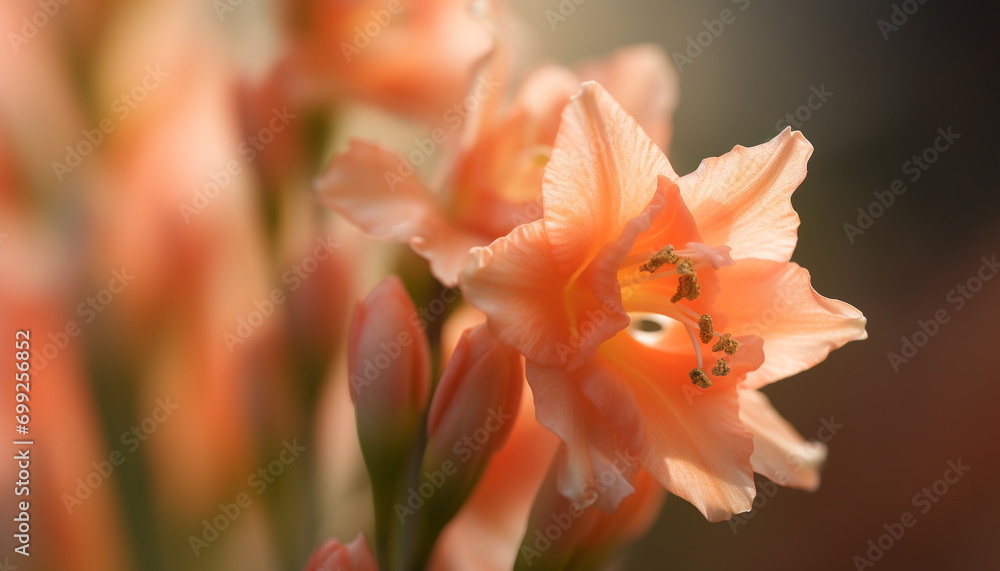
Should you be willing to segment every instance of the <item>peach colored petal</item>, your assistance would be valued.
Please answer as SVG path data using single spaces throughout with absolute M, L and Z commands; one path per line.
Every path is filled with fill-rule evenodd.
M 461 280 L 465 297 L 490 317 L 490 329 L 501 341 L 518 349 L 528 359 L 547 366 L 563 366 L 571 371 L 593 356 L 600 344 L 630 324 L 622 303 L 617 270 L 632 247 L 635 237 L 645 230 L 663 207 L 663 195 L 656 192 L 647 208 L 625 224 L 616 238 L 603 245 L 590 262 L 575 278 L 567 275 L 554 263 L 544 221 L 522 225 L 487 248 L 476 248 Z
M 766 354 L 765 362 L 761 368 L 749 374 L 745 384 L 746 388 L 757 388 L 792 375 L 809 368 L 824 360 L 829 352 L 853 340 L 865 339 L 867 334 L 865 330 L 866 320 L 858 310 L 848 304 L 820 296 L 811 286 L 809 272 L 797 264 L 755 259 L 741 259 L 735 265 L 721 268 L 718 273 L 722 284 L 722 292 L 716 300 L 716 308 L 727 316 L 733 333 L 759 335 L 764 339 Z
M 568 370 L 572 370 L 594 354 L 601 343 L 630 324 L 623 302 L 623 295 L 618 271 L 633 248 L 636 237 L 648 229 L 653 219 L 662 211 L 664 205 L 663 194 L 657 191 L 643 212 L 626 223 L 620 235 L 603 246 L 591 262 L 579 275 L 573 284 L 572 306 L 576 311 L 574 326 L 577 335 L 572 342 L 573 356 L 562 359 Z
M 462 161 L 458 182 L 464 196 L 461 219 L 481 232 L 498 236 L 506 234 L 517 224 L 537 219 L 541 213 L 541 187 L 544 168 L 556 138 L 563 110 L 570 98 L 579 91 L 581 79 L 569 69 L 555 65 L 543 65 L 530 73 L 523 81 L 506 116 L 488 123 Z M 604 82 L 610 94 L 621 103 L 627 113 L 637 118 L 639 125 L 659 143 L 669 136 L 670 118 L 677 101 L 676 78 L 661 49 L 647 43 L 619 50 L 606 59 L 594 60 L 583 65 L 583 80 L 594 79 Z
M 472 247 L 486 245 L 487 239 L 455 227 L 435 201 L 434 196 L 412 172 L 405 177 L 400 174 L 407 172 L 403 159 L 397 154 L 365 141 L 354 140 L 347 151 L 336 157 L 314 184 L 315 190 L 324 204 L 338 211 L 366 233 L 375 237 L 409 243 L 418 254 L 429 260 L 432 273 L 446 285 L 454 285 Z
M 519 224 L 536 219 L 541 215 L 541 193 L 543 172 L 556 136 L 562 111 L 570 97 L 579 90 L 579 80 L 565 68 L 552 65 L 536 69 L 524 80 L 507 114 L 485 126 L 473 145 L 465 153 L 457 168 L 456 179 L 458 220 L 488 235 L 503 236 Z
M 397 112 L 435 122 L 442 122 L 449 108 L 460 103 L 466 95 L 476 71 L 495 46 L 485 21 L 473 9 L 472 0 L 425 0 L 418 2 L 375 0 L 346 1 L 342 0 L 301 0 L 290 18 L 298 43 L 292 56 L 298 61 L 306 80 L 325 91 L 331 87 L 337 91 L 368 100 Z
M 671 118 L 679 102 L 679 91 L 677 74 L 662 47 L 656 44 L 640 44 L 619 49 L 604 59 L 585 62 L 577 67 L 577 73 L 583 81 L 596 81 L 603 85 L 608 91 L 638 123 L 646 133 L 664 152 L 668 151 L 673 129 Z
M 720 521 L 750 509 L 755 492 L 750 460 L 753 448 L 751 435 L 739 421 L 737 386 L 740 377 L 762 361 L 761 345 L 749 338 L 741 340 L 741 347 L 731 361 L 733 372 L 727 377 L 712 377 L 712 386 L 706 390 L 694 387 L 686 373 L 696 366 L 689 349 L 683 353 L 653 351 L 626 335 L 618 335 L 609 345 L 607 352 L 614 355 L 614 365 L 630 380 L 640 407 L 646 435 L 640 460 L 643 468 L 670 492 L 691 502 L 711 521 Z
M 551 470 L 539 490 L 535 500 L 514 569 L 521 571 L 532 569 L 564 569 L 569 570 L 614 568 L 607 566 L 623 548 L 647 532 L 656 520 L 666 494 L 661 485 L 647 474 L 638 472 L 633 479 L 635 493 L 625 498 L 614 513 L 604 513 L 595 506 L 584 509 L 557 491 L 557 470 Z M 562 461 L 566 451 L 562 448 L 556 458 L 557 465 Z M 561 531 L 556 534 L 554 525 Z
M 586 82 L 565 108 L 553 152 L 545 173 L 543 184 L 544 221 L 554 262 L 565 271 L 574 272 L 583 267 L 595 256 L 602 245 L 618 237 L 626 223 L 640 214 L 649 203 L 657 187 L 657 175 L 663 174 L 672 179 L 678 178 L 664 156 L 637 124 L 598 83 Z
M 327 205 L 341 212 L 364 231 L 377 237 L 406 241 L 427 230 L 428 222 L 438 222 L 444 216 L 435 202 L 431 191 L 424 186 L 415 175 L 399 176 L 405 164 L 400 156 L 373 143 L 352 139 L 349 149 L 335 158 L 314 185 L 320 199 Z
M 697 170 L 678 180 L 684 200 L 696 219 L 706 244 L 731 246 L 733 259 L 752 257 L 788 262 L 796 243 L 799 219 L 790 202 L 791 194 L 806 176 L 806 163 L 814 148 L 800 133 L 786 129 L 768 143 L 748 148 L 737 146 L 723 156 L 703 160 Z
M 601 511 L 594 506 L 587 507 L 575 499 L 566 497 L 558 483 L 562 473 L 558 466 L 566 465 L 567 449 L 565 445 L 558 450 L 552 466 L 547 473 L 533 504 L 525 533 L 518 551 L 518 555 L 513 571 L 526 571 L 532 569 L 571 569 L 568 564 L 574 552 L 596 520 Z M 599 568 L 598 561 L 589 561 L 590 567 Z
M 551 145 L 555 142 L 561 119 L 562 111 L 572 96 L 579 92 L 581 80 L 569 70 L 563 67 L 554 65 L 545 65 L 535 70 L 524 79 L 514 100 L 513 115 L 522 114 L 529 118 L 522 136 L 525 142 Z
M 563 440 L 565 449 L 558 475 L 558 491 L 581 508 L 596 504 L 604 512 L 613 513 L 624 498 L 635 491 L 628 480 L 639 466 L 633 457 L 642 444 L 642 422 L 635 396 L 628 384 L 609 363 L 598 357 L 570 374 L 560 367 L 544 367 L 529 361 L 526 365 L 526 374 L 534 396 L 537 420 Z
M 410 241 L 411 248 L 422 257 L 428 260 L 431 273 L 447 287 L 453 287 L 457 285 L 459 275 L 468 262 L 470 250 L 487 244 L 488 240 L 477 234 L 468 232 L 454 227 L 449 223 L 444 223 L 436 227 L 432 226 L 425 235 L 414 236 Z
M 460 282 L 465 298 L 488 316 L 491 331 L 503 342 L 516 348 L 522 353 L 545 362 L 558 362 L 559 358 L 552 340 L 566 338 L 570 327 L 569 320 L 563 309 L 561 288 L 552 287 L 556 270 L 550 256 L 543 223 L 537 221 L 517 227 L 507 236 L 497 240 L 487 248 L 476 248 L 471 251 L 471 258 Z
M 767 397 L 757 390 L 739 389 L 740 420 L 753 435 L 754 449 L 751 461 L 754 471 L 781 485 L 812 491 L 818 488 L 820 481 L 819 470 L 827 456 L 827 446 L 817 441 L 806 442 L 799 434 L 773 407 Z
M 598 513 L 575 551 L 568 567 L 570 569 L 585 568 L 593 562 L 606 560 L 624 547 L 645 535 L 656 521 L 667 493 L 657 481 L 643 472 L 639 472 L 634 479 L 635 493 L 625 498 L 617 511 L 612 514 Z
M 496 164 L 496 175 L 489 174 L 493 166 L 478 165 L 470 168 L 468 164 L 464 165 L 456 196 L 456 218 L 471 231 L 496 238 L 505 235 L 518 225 L 536 220 L 541 216 L 541 190 L 543 173 L 551 148 L 545 145 L 517 147 L 510 155 L 478 157 Z
M 662 175 L 657 178 L 657 189 L 663 193 L 665 203 L 664 207 L 653 220 L 649 229 L 639 235 L 635 241 L 633 251 L 638 253 L 645 252 L 651 256 L 669 243 L 679 248 L 690 242 L 699 243 L 703 240 L 698 228 L 696 221 L 681 196 L 680 187 L 668 177 Z
M 514 569 L 520 571 L 532 569 L 557 569 L 574 570 L 614 568 L 606 566 L 622 549 L 645 533 L 655 521 L 666 493 L 653 478 L 641 472 L 633 478 L 635 493 L 625 498 L 614 513 L 601 512 L 595 505 L 584 509 L 557 492 L 557 475 L 554 469 L 546 477 L 535 500 Z M 560 462 L 565 451 L 563 447 L 555 462 Z M 554 526 L 558 526 L 560 533 L 556 534 Z

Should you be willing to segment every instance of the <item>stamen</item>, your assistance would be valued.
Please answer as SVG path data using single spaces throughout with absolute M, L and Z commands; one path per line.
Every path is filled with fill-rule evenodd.
M 711 342 L 714 337 L 713 322 L 711 316 L 704 314 L 699 317 L 698 325 L 700 330 L 700 338 L 703 344 L 707 344 Z
M 690 274 L 690 281 L 694 281 L 694 289 L 700 293 L 700 288 L 697 284 L 697 275 L 694 271 L 704 266 L 687 258 L 678 258 L 678 268 L 676 273 L 672 272 L 652 272 L 666 264 L 659 264 L 653 263 L 651 258 L 642 257 L 638 260 L 627 260 L 622 263 L 622 267 L 628 267 L 635 264 L 644 259 L 648 261 L 634 271 L 621 276 L 619 281 L 622 288 L 639 287 L 643 284 L 654 279 L 671 278 L 679 274 Z
M 724 359 L 720 358 L 717 362 L 716 366 L 711 371 L 713 375 L 718 376 L 726 376 L 732 370 L 725 361 Z
M 644 271 L 653 273 L 665 264 L 677 264 L 679 259 L 674 253 L 674 247 L 668 244 L 651 257 L 646 263 L 639 267 L 639 271 Z
M 700 286 L 697 280 L 697 276 L 694 270 L 694 264 L 690 259 L 682 258 L 677 262 L 677 272 L 680 276 L 677 291 L 670 299 L 671 303 L 677 303 L 680 299 L 684 298 L 690 301 L 696 300 L 700 294 Z
M 721 336 L 719 340 L 712 347 L 712 351 L 723 351 L 728 355 L 732 355 L 736 353 L 739 348 L 739 342 L 733 338 L 730 334 L 726 333 Z
M 682 324 L 687 329 L 699 330 L 699 338 L 705 333 L 705 329 L 704 322 L 707 321 L 714 328 L 712 317 L 707 314 L 701 315 L 696 313 L 689 308 L 681 304 L 674 304 L 667 306 L 657 306 L 653 311 L 657 314 L 674 320 Z M 708 332 L 712 337 L 702 337 L 703 342 L 707 344 L 714 338 L 719 338 L 722 336 L 712 330 Z M 689 330 L 689 335 L 693 336 L 693 332 Z
M 697 359 L 698 366 L 699 370 L 704 368 L 703 360 L 701 351 L 696 338 L 693 328 L 685 324 L 685 329 L 688 333 L 695 351 Z
M 712 384 L 704 369 L 704 361 L 699 342 L 699 337 L 705 344 L 718 334 L 711 333 L 712 319 L 707 314 L 700 316 L 698 324 L 675 309 L 682 306 L 675 305 L 663 309 L 669 310 L 663 316 L 673 319 L 682 325 L 687 333 L 694 349 L 698 366 L 689 373 L 692 383 L 704 389 L 709 388 Z M 719 359 L 712 371 L 714 376 L 724 376 L 731 371 L 723 359 Z M 634 323 L 641 324 L 645 322 L 640 320 Z M 727 333 L 726 337 L 735 343 Z M 644 327 L 638 327 L 637 330 L 641 331 Z M 721 338 L 717 346 L 723 342 Z
M 701 368 L 695 368 L 688 374 L 693 384 L 703 389 L 707 389 L 712 385 L 711 381 Z

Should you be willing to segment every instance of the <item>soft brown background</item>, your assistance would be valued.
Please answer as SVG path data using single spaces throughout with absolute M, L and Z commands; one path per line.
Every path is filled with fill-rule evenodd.
M 812 271 L 814 287 L 822 294 L 852 303 L 867 315 L 870 339 L 843 347 L 818 367 L 766 389 L 773 403 L 806 437 L 813 437 L 830 416 L 844 426 L 829 442 L 830 454 L 820 490 L 813 495 L 780 488 L 735 534 L 727 523 L 708 524 L 683 500 L 668 501 L 657 526 L 628 556 L 624 569 L 729 570 L 812 570 L 855 569 L 853 559 L 906 511 L 914 512 L 917 522 L 873 567 L 879 570 L 983 570 L 1000 568 L 997 482 L 1000 470 L 996 405 L 1000 396 L 996 323 L 1000 315 L 1000 279 L 991 280 L 960 312 L 944 299 L 950 290 L 978 272 L 981 257 L 1000 254 L 1000 224 L 997 173 L 997 63 L 996 16 L 983 4 L 929 0 L 885 41 L 876 21 L 892 17 L 892 1 L 751 1 L 745 11 L 730 1 L 659 2 L 588 0 L 553 31 L 544 16 L 558 1 L 521 2 L 523 18 L 537 29 L 540 50 L 568 62 L 637 41 L 659 42 L 671 53 L 685 51 L 688 37 L 704 30 L 702 19 L 716 19 L 724 8 L 735 9 L 736 20 L 680 74 L 681 94 L 671 159 L 680 174 L 695 169 L 701 158 L 725 153 L 735 144 L 754 145 L 773 137 L 775 122 L 805 102 L 813 85 L 835 94 L 800 128 L 815 147 L 808 176 L 792 200 L 802 220 L 795 260 Z M 951 127 L 962 137 L 879 218 L 851 245 L 842 227 L 899 177 L 904 163 L 934 142 L 937 129 Z M 916 357 L 894 374 L 886 353 L 900 350 L 901 340 L 942 307 L 953 317 Z M 972 469 L 925 515 L 911 505 L 912 497 L 944 475 L 947 461 L 960 459 Z

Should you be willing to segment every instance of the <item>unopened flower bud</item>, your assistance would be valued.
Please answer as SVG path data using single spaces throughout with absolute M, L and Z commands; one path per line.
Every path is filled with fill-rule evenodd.
M 421 482 L 434 488 L 425 507 L 424 520 L 430 530 L 439 530 L 453 517 L 472 490 L 493 454 L 504 444 L 512 429 L 520 402 L 524 376 L 520 353 L 499 342 L 484 324 L 463 333 L 441 378 L 432 400 L 428 420 L 428 441 L 423 461 Z
M 375 288 L 356 308 L 349 331 L 348 364 L 351 395 L 357 410 L 359 438 L 367 460 L 371 452 L 386 454 L 401 453 L 400 446 L 413 440 L 417 434 L 421 416 L 426 406 L 429 391 L 430 359 L 427 339 L 411 318 L 418 314 L 401 281 L 396 276 L 390 276 Z
M 348 344 L 348 367 L 351 396 L 355 404 L 359 441 L 372 486 L 376 523 L 376 543 L 381 554 L 402 540 L 401 522 L 395 517 L 394 506 L 405 484 L 424 430 L 422 424 L 429 393 L 430 361 L 428 342 L 416 318 L 416 310 L 401 281 L 391 275 L 375 288 L 357 307 L 351 322 Z

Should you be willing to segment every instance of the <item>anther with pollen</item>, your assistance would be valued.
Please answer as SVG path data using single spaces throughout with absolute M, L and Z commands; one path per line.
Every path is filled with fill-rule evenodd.
M 712 384 L 705 372 L 699 368 L 695 368 L 688 374 L 693 384 L 703 389 L 709 388 Z
M 670 299 L 671 303 L 676 303 L 683 298 L 693 302 L 700 294 L 700 286 L 697 280 L 697 275 L 694 269 L 692 260 L 685 258 L 680 258 L 677 264 L 677 272 L 680 276 L 676 293 Z
M 653 273 L 665 264 L 677 264 L 679 259 L 674 253 L 674 247 L 668 244 L 650 258 L 646 263 L 639 267 L 639 271 L 644 271 Z
M 710 343 L 714 336 L 713 323 L 712 318 L 706 314 L 700 316 L 698 323 L 699 329 L 699 335 L 702 343 L 706 344 Z
M 723 351 L 728 355 L 732 355 L 736 353 L 739 348 L 739 342 L 733 338 L 730 334 L 727 333 L 722 335 L 718 341 L 712 346 L 712 351 Z
M 726 376 L 732 370 L 725 361 L 725 360 L 720 358 L 717 362 L 716 366 L 712 368 L 711 373 L 716 376 Z

